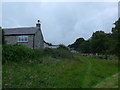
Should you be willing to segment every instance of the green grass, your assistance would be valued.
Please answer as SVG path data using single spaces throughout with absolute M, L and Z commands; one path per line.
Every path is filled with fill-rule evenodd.
M 104 88 L 118 88 L 118 78 L 120 73 L 116 73 L 118 74 L 112 75 L 112 76 L 107 78 L 101 82 L 96 85 L 95 88 L 102 88 L 104 85 Z
M 0 90 L 2 87 L 2 45 L 0 43 Z
M 78 54 L 74 55 L 77 58 L 73 59 L 57 58 L 50 57 L 52 56 L 39 57 L 36 59 L 30 60 L 29 58 L 27 61 L 27 59 L 16 62 L 9 61 L 2 66 L 3 70 L 2 75 L 3 75 L 2 80 L 2 86 L 5 88 L 46 88 L 93 88 L 105 80 L 106 80 L 106 78 L 110 77 L 113 75 L 118 73 L 118 61 L 116 60 L 105 60 L 97 59 L 86 57 L 84 57 Z M 110 82 L 113 83 L 113 88 L 119 86 L 113 81 Z M 106 86 L 104 84 L 100 84 L 100 87 L 103 88 Z

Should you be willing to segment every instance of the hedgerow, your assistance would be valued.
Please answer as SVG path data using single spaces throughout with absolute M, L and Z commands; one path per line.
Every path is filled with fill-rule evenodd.
M 31 60 L 33 60 L 37 58 L 42 58 L 47 56 L 49 57 L 50 55 L 50 57 L 59 59 L 60 58 L 67 58 L 72 59 L 73 57 L 73 53 L 70 52 L 70 51 L 63 48 L 59 48 L 55 49 L 48 48 L 42 49 L 34 50 L 22 45 L 16 44 L 14 45 L 3 45 L 2 52 L 2 57 L 3 55 L 2 60 L 3 60 L 2 63 L 5 63 L 7 61 L 17 61 L 17 62 L 21 60 L 26 60 L 24 59 L 29 60 L 33 59 Z
M 3 45 L 2 50 L 2 63 L 5 63 L 7 61 L 15 61 L 22 60 L 24 58 L 34 58 L 35 54 L 33 50 L 29 48 L 28 48 L 25 46 L 17 44 L 13 45 Z

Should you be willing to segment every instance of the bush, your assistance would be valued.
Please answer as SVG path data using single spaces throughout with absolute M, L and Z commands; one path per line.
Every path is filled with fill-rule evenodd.
M 13 61 L 26 60 L 24 59 L 29 60 L 31 60 L 37 58 L 35 59 L 39 58 L 48 57 L 46 56 L 50 57 L 49 56 L 53 58 L 59 58 L 57 59 L 62 58 L 66 58 L 73 59 L 73 55 L 70 51 L 63 48 L 59 48 L 55 49 L 47 48 L 43 49 L 33 50 L 25 46 L 17 44 L 13 45 L 3 45 L 2 51 L 3 53 L 2 52 L 3 59 L 2 63 L 5 63 L 7 61 Z
M 51 56 L 53 58 L 73 58 L 73 54 L 69 51 L 65 49 L 61 48 L 57 49 L 45 48 L 46 49 L 35 50 L 35 56 L 38 57 L 42 57 Z
M 66 45 L 60 44 L 58 48 L 56 49 L 60 49 L 69 50 L 68 47 L 64 46 Z
M 3 61 L 1 62 L 5 63 L 7 61 L 16 61 L 20 60 L 24 58 L 24 59 L 29 58 L 34 58 L 35 56 L 35 54 L 33 50 L 29 48 L 28 48 L 25 46 L 16 44 L 14 45 L 3 45 L 2 51 Z
M 48 48 L 44 49 L 44 53 L 45 51 L 46 55 L 49 55 L 53 57 L 54 58 L 73 58 L 73 54 L 69 51 L 65 49 L 59 49 L 61 48 L 57 49 L 53 49 Z

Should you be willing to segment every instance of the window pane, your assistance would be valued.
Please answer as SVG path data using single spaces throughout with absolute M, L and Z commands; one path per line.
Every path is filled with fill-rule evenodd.
M 27 41 L 27 37 L 25 37 L 25 41 Z
M 28 36 L 17 36 L 18 40 L 18 42 L 28 42 Z
M 21 41 L 21 38 L 19 37 L 18 36 L 19 40 L 17 41 Z
M 24 40 L 23 36 L 21 39 L 23 40 L 20 41 L 24 41 Z

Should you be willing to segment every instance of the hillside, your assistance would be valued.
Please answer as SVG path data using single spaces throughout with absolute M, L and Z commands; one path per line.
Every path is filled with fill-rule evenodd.
M 5 63 L 4 63 L 2 68 L 3 68 L 2 72 L 3 78 L 2 84 L 3 88 L 117 88 L 118 86 L 118 82 L 116 78 L 118 77 L 118 61 L 116 60 L 111 60 L 97 59 L 83 56 L 79 54 L 72 54 L 74 58 L 70 57 L 66 57 L 60 58 L 48 54 L 48 55 L 41 57 L 39 54 L 39 57 L 31 59 L 27 58 L 22 58 L 22 60 L 16 61 L 8 61 Z M 108 82 L 110 82 L 110 85 L 106 85 L 104 84 Z M 113 80 L 109 77 L 114 77 L 115 79 Z

